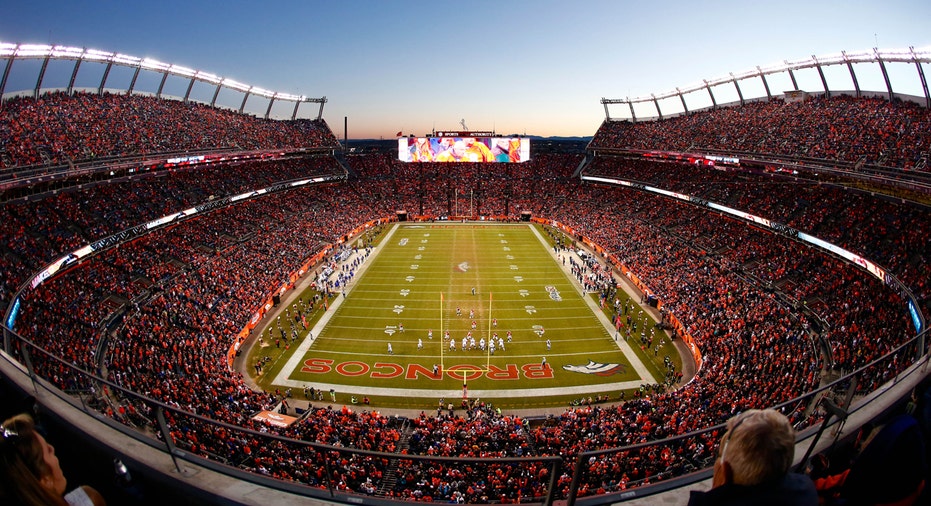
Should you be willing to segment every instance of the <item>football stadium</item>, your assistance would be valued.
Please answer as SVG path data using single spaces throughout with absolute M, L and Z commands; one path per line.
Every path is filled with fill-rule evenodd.
M 685 504 L 693 491 L 707 491 L 748 410 L 772 409 L 788 420 L 795 436 L 791 468 L 836 497 L 870 497 L 863 504 L 919 504 L 924 496 L 929 418 L 927 318 L 931 309 L 931 96 L 925 76 L 931 49 L 874 50 L 788 61 L 641 97 L 603 98 L 604 120 L 587 140 L 550 140 L 483 129 L 442 130 L 357 143 L 322 118 L 329 99 L 275 92 L 177 65 L 105 50 L 0 41 L 0 135 L 3 343 L 0 359 L 7 415 L 23 405 L 60 435 L 56 447 L 65 460 L 87 461 L 68 480 L 96 487 L 111 504 L 392 504 L 412 502 L 583 504 Z M 28 72 L 31 89 L 7 89 L 14 72 Z M 863 73 L 881 74 L 886 87 L 860 89 Z M 917 82 L 924 94 L 902 94 L 896 78 Z M 19 433 L 4 427 L 2 444 L 12 446 Z M 842 474 L 847 481 L 831 490 L 822 481 Z M 85 72 L 96 72 L 93 86 L 75 84 Z M 814 76 L 821 87 L 800 87 L 801 75 Z

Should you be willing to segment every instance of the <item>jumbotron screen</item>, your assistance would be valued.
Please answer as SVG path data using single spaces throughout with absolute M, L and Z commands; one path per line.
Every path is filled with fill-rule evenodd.
M 398 139 L 399 147 L 399 160 L 406 162 L 450 162 L 511 163 L 525 162 L 529 160 L 530 146 L 530 140 L 526 138 L 512 137 L 499 137 L 439 136 L 437 137 L 402 137 Z

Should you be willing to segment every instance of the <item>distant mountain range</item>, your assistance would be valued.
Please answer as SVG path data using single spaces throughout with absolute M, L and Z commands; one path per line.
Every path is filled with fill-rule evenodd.
M 593 136 L 552 136 L 550 137 L 532 136 L 533 135 L 525 137 L 534 140 L 566 141 L 588 142 L 592 140 Z

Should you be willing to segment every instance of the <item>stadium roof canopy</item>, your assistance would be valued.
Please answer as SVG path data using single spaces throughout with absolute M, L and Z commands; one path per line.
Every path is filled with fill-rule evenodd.
M 42 61 L 35 84 L 32 90 L 33 96 L 38 97 L 43 88 L 43 81 L 50 61 L 61 60 L 75 60 L 66 91 L 70 96 L 75 90 L 75 84 L 81 64 L 85 62 L 106 65 L 96 90 L 98 94 L 103 94 L 113 65 L 135 69 L 131 81 L 125 92 L 130 95 L 134 92 L 140 72 L 144 70 L 161 74 L 161 80 L 155 95 L 162 99 L 166 81 L 170 75 L 187 80 L 187 89 L 181 99 L 186 102 L 191 99 L 191 93 L 197 81 L 214 87 L 213 96 L 208 105 L 218 107 L 217 100 L 222 89 L 227 89 L 244 95 L 237 111 L 243 114 L 249 97 L 260 97 L 269 100 L 264 116 L 267 120 L 276 101 L 293 102 L 294 107 L 290 117 L 296 120 L 300 103 L 313 103 L 320 104 L 316 119 L 322 118 L 323 105 L 327 102 L 326 97 L 314 98 L 272 91 L 241 83 L 203 71 L 161 62 L 156 60 L 91 49 L 58 45 L 20 44 L 0 42 L 0 59 L 7 59 L 0 82 L 0 98 L 4 94 L 14 61 L 19 60 L 34 59 Z
M 842 69 L 846 66 L 853 92 L 840 92 L 835 89 L 834 93 L 850 94 L 859 97 L 866 92 L 861 89 L 861 80 L 866 72 L 856 73 L 855 64 L 875 64 L 881 73 L 885 89 L 881 94 L 890 100 L 897 98 L 907 98 L 921 102 L 921 97 L 893 91 L 893 78 L 887 63 L 915 64 L 925 107 L 931 107 L 931 95 L 922 65 L 931 63 L 931 47 L 902 49 L 882 51 L 876 48 L 869 51 L 849 52 L 844 51 L 834 55 L 818 56 L 762 67 L 758 66 L 754 69 L 737 74 L 732 73 L 720 78 L 703 80 L 699 83 L 665 92 L 635 98 L 613 99 L 601 98 L 607 120 L 638 120 L 637 108 L 642 119 L 664 119 L 664 113 L 660 103 L 667 105 L 665 117 L 686 114 L 705 108 L 715 108 L 724 103 L 721 99 L 724 95 L 736 93 L 736 99 L 729 102 L 744 105 L 747 101 L 772 100 L 775 81 L 780 81 L 780 77 L 789 77 L 784 87 L 792 89 L 776 95 L 789 97 L 793 94 L 805 94 L 797 78 L 798 70 L 815 69 L 817 73 L 822 90 L 811 89 L 811 92 L 829 96 L 833 93 L 828 81 L 833 67 Z M 609 110 L 609 105 L 626 104 L 630 114 L 612 118 Z M 758 94 L 748 89 L 757 88 Z M 896 79 L 905 78 L 896 73 Z

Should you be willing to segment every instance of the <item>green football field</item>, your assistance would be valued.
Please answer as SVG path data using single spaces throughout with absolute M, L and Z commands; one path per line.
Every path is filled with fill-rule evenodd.
M 374 251 L 362 264 L 349 287 L 327 299 L 327 309 L 314 314 L 313 327 L 285 350 L 268 344 L 252 351 L 272 355 L 258 383 L 268 390 L 291 388 L 299 399 L 305 387 L 336 391 L 340 405 L 368 398 L 372 405 L 429 409 L 437 406 L 437 399 L 457 400 L 464 396 L 492 401 L 500 407 L 517 408 L 564 406 L 576 399 L 604 395 L 616 400 L 620 391 L 638 388 L 642 383 L 656 383 L 654 353 L 631 349 L 636 339 L 617 338 L 609 319 L 598 306 L 598 297 L 584 294 L 568 272 L 569 254 L 556 254 L 539 227 L 528 224 L 454 223 L 401 223 L 385 232 Z

